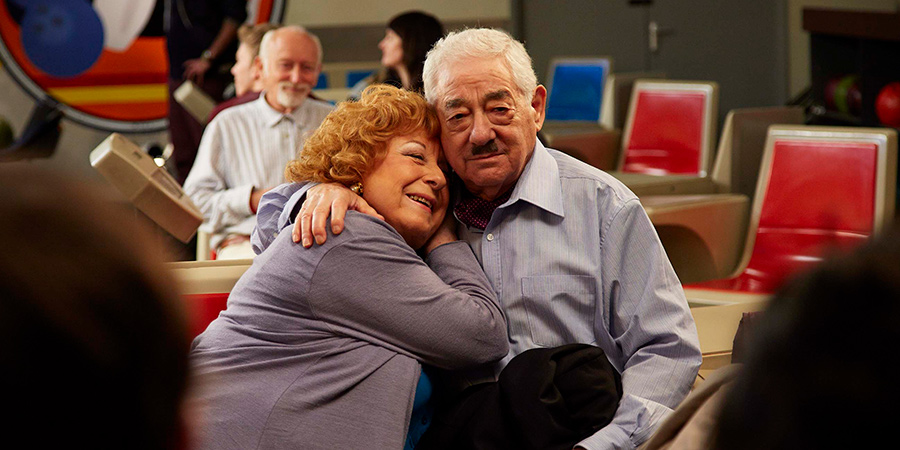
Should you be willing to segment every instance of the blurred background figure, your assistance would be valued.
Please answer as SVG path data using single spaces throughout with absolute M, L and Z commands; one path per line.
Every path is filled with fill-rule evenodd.
M 900 397 L 895 369 L 890 369 L 896 345 L 900 340 L 900 237 L 896 232 L 872 242 L 853 254 L 825 262 L 819 268 L 787 285 L 775 298 L 755 326 L 745 365 L 725 399 L 719 419 L 715 449 L 872 448 L 883 446 L 880 430 L 890 430 L 896 424 L 897 414 L 888 412 Z
M 217 102 L 223 101 L 223 92 L 232 79 L 229 71 L 235 61 L 234 57 L 238 47 L 236 39 L 238 27 L 247 19 L 246 0 L 165 0 L 165 17 L 166 45 L 169 61 L 169 107 L 168 116 L 170 140 L 173 146 L 173 158 L 177 181 L 183 184 L 193 165 L 204 127 L 174 99 L 173 92 L 186 80 L 192 81 Z
M 433 16 L 423 12 L 413 11 L 398 15 L 389 21 L 384 38 L 379 42 L 378 46 L 382 53 L 381 63 L 383 68 L 380 72 L 370 77 L 363 79 L 352 88 L 350 98 L 357 98 L 364 88 L 373 83 L 388 83 L 398 87 L 422 93 L 423 89 L 422 76 L 422 71 L 426 55 L 436 41 L 444 36 L 444 28 L 440 21 Z
M 219 104 L 213 109 L 207 121 L 211 122 L 218 113 L 229 107 L 249 102 L 258 98 L 263 88 L 260 69 L 254 62 L 259 55 L 260 45 L 263 37 L 268 31 L 278 28 L 279 24 L 263 23 L 255 25 L 243 25 L 239 28 L 237 33 L 239 45 L 235 55 L 235 62 L 230 71 L 234 78 L 234 87 L 235 93 L 234 97 Z
M 188 447 L 189 441 L 183 421 L 182 406 L 187 383 L 187 355 L 189 343 L 185 319 L 177 301 L 175 287 L 154 247 L 148 244 L 149 233 L 137 227 L 134 216 L 106 201 L 95 188 L 49 172 L 20 167 L 0 167 L 0 274 L 0 383 L 6 387 L 3 405 L 14 413 L 4 422 L 4 428 L 25 438 L 28 448 L 127 448 L 168 449 Z

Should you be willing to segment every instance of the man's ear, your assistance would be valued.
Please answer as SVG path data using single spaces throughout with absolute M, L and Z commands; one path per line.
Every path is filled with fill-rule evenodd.
M 541 130 L 545 119 L 547 92 L 543 85 L 537 85 L 533 94 L 531 105 L 535 112 L 535 116 L 534 118 L 537 132 Z
M 264 75 L 264 67 L 263 62 L 260 56 L 258 55 L 254 58 L 253 63 L 253 67 L 255 71 L 258 78 L 262 78 Z
M 320 76 L 322 72 L 322 68 L 323 66 L 321 62 L 317 64 L 315 75 L 315 82 L 313 83 L 317 83 Z
M 262 77 L 262 69 L 261 65 L 256 62 L 260 60 L 258 56 L 253 58 L 255 59 L 252 61 L 250 70 L 252 78 L 254 82 L 259 81 Z

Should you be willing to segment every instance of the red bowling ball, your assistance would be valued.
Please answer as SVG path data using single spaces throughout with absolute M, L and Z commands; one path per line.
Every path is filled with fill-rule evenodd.
M 875 103 L 876 111 L 878 117 L 882 124 L 900 129 L 900 82 L 893 82 L 888 84 L 880 91 Z

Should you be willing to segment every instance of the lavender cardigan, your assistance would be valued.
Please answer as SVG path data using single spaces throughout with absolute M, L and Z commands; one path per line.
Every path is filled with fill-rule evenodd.
M 290 233 L 282 233 L 266 251 L 259 255 L 231 293 L 227 308 L 192 345 L 192 364 L 201 381 L 196 400 L 202 412 L 204 436 L 200 447 L 214 449 L 294 448 L 403 449 L 421 362 L 450 370 L 497 360 L 508 354 L 507 323 L 489 283 L 468 245 L 460 241 L 436 248 L 423 262 L 395 230 L 383 221 L 349 211 L 344 233 L 329 236 L 325 244 L 308 250 L 290 241 Z

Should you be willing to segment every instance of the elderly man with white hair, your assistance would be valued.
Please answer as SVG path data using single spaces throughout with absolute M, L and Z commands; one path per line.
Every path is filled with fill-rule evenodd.
M 698 335 L 680 283 L 650 222 L 637 197 L 613 177 L 560 152 L 547 148 L 536 138 L 545 118 L 546 88 L 537 84 L 531 61 L 523 45 L 502 31 L 474 28 L 449 35 L 434 45 L 424 65 L 425 98 L 436 108 L 441 122 L 441 139 L 447 161 L 463 185 L 453 210 L 460 238 L 468 241 L 487 275 L 508 317 L 510 354 L 492 369 L 495 376 L 516 356 L 529 349 L 577 343 L 598 345 L 621 376 L 623 394 L 612 422 L 576 444 L 577 449 L 637 448 L 690 391 L 701 362 Z M 289 226 L 296 216 L 294 239 L 308 246 L 342 230 L 344 211 L 348 208 L 366 212 L 370 209 L 362 199 L 340 185 L 283 185 L 264 198 L 253 239 L 255 250 L 262 251 L 277 232 Z M 326 230 L 326 217 L 331 215 L 331 230 Z
M 260 71 L 264 92 L 256 101 L 226 109 L 208 124 L 201 141 L 197 158 L 184 186 L 186 192 L 202 211 L 205 220 L 200 229 L 211 233 L 210 248 L 217 251 L 219 259 L 253 257 L 249 241 L 259 200 L 264 192 L 284 182 L 284 168 L 302 149 L 306 136 L 318 127 L 333 107 L 328 103 L 308 98 L 321 70 L 322 48 L 318 38 L 300 26 L 288 26 L 267 32 L 260 45 L 260 53 L 254 62 Z

